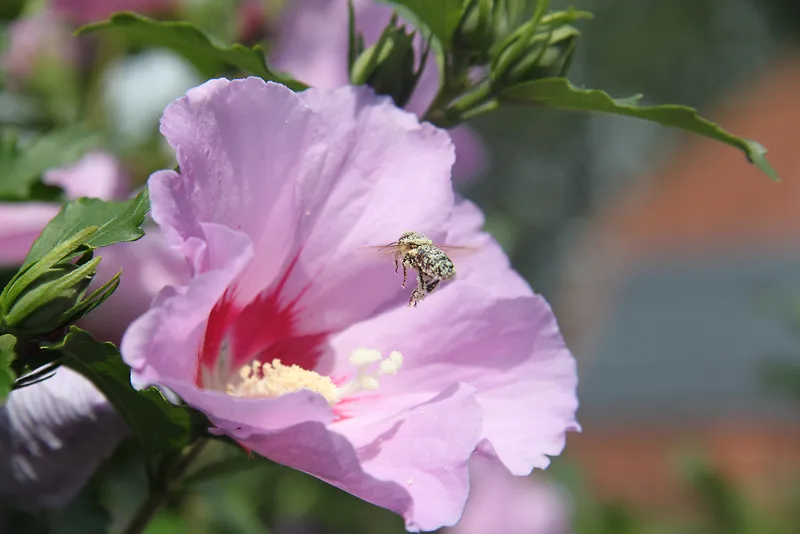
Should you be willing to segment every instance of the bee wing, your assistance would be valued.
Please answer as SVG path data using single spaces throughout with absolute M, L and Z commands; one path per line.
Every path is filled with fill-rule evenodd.
M 357 249 L 358 253 L 366 256 L 381 257 L 391 257 L 396 253 L 397 249 L 397 243 L 391 243 L 391 244 L 376 246 L 362 246 Z
M 435 245 L 453 259 L 462 258 L 470 255 L 478 251 L 478 247 L 469 246 L 449 245 Z

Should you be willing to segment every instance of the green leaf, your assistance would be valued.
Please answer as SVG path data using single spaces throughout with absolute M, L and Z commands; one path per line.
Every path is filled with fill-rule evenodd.
M 47 226 L 32 247 L 23 265 L 28 265 L 44 256 L 49 251 L 87 227 L 94 226 L 99 228 L 86 243 L 89 247 L 98 248 L 121 242 L 135 241 L 144 235 L 141 226 L 149 209 L 149 190 L 145 189 L 134 198 L 126 201 L 117 202 L 88 198 L 82 198 L 66 204 Z
M 4 401 L 12 389 L 16 378 L 16 374 L 11 366 L 16 357 L 16 339 L 13 335 L 5 334 L 0 337 L 0 402 Z
M 400 15 L 421 30 L 428 30 L 438 39 L 445 49 L 449 48 L 454 33 L 465 11 L 465 0 L 379 0 L 394 7 Z
M 99 342 L 86 332 L 73 326 L 63 341 L 52 349 L 64 354 L 63 365 L 80 373 L 91 381 L 106 397 L 127 422 L 146 453 L 152 456 L 178 450 L 194 440 L 202 427 L 200 419 L 193 410 L 172 404 L 154 387 L 140 392 L 132 388 L 130 381 L 130 369 L 123 361 L 118 350 L 113 344 Z
M 582 111 L 597 112 L 628 116 L 682 129 L 717 140 L 742 150 L 749 160 L 772 179 L 778 181 L 778 176 L 765 157 L 767 150 L 759 143 L 738 137 L 726 131 L 716 124 L 699 116 L 696 110 L 686 106 L 676 105 L 639 106 L 640 95 L 615 100 L 602 90 L 576 88 L 565 78 L 546 78 L 516 85 L 500 92 L 498 97 L 501 102 L 532 104 L 539 104 L 555 108 Z
M 16 147 L 4 146 L 0 153 L 0 200 L 27 200 L 33 190 L 37 185 L 42 175 L 46 170 L 70 164 L 76 160 L 87 151 L 99 145 L 100 135 L 81 126 L 76 126 L 51 132 L 36 139 L 29 146 L 24 146 L 18 151 Z M 48 188 L 37 186 L 44 192 Z
M 80 28 L 77 33 L 84 34 L 110 29 L 122 34 L 138 44 L 167 47 L 181 55 L 195 66 L 206 77 L 211 78 L 218 77 L 233 68 L 269 81 L 279 82 L 296 91 L 306 89 L 306 85 L 288 76 L 272 71 L 266 62 L 264 51 L 261 46 L 257 45 L 251 48 L 240 44 L 226 45 L 205 34 L 191 23 L 183 21 L 158 21 L 132 13 L 116 13 L 108 20 L 95 23 Z

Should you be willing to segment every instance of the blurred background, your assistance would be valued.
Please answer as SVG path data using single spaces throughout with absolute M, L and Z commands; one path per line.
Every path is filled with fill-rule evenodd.
M 580 0 L 554 3 L 553 7 L 575 6 L 595 13 L 595 20 L 584 22 L 570 78 L 577 85 L 601 88 L 618 97 L 644 92 L 645 102 L 689 104 L 731 132 L 764 144 L 782 182 L 771 183 L 734 148 L 634 119 L 530 109 L 504 109 L 470 123 L 485 142 L 488 164 L 481 174 L 459 188 L 487 213 L 487 228 L 501 241 L 516 268 L 551 302 L 579 365 L 582 433 L 569 435 L 566 452 L 529 482 L 557 492 L 572 533 L 800 533 L 800 132 L 800 5 L 794 0 Z M 6 124 L 68 123 L 83 115 L 106 129 L 109 149 L 120 156 L 136 182 L 143 183 L 150 171 L 170 165 L 170 156 L 157 135 L 157 120 L 165 104 L 204 79 L 179 57 L 164 50 L 129 47 L 109 34 L 79 45 L 95 47 L 81 81 L 61 61 L 53 61 L 20 86 L 7 82 L 0 96 L 0 121 Z M 229 449 L 211 447 L 205 462 L 227 457 L 225 473 L 199 468 L 186 492 L 164 509 L 147 533 L 403 532 L 401 520 L 308 476 L 265 462 L 255 464 Z M 160 15 L 185 18 L 224 41 L 264 42 L 267 48 L 280 20 L 280 1 L 186 0 Z M 73 504 L 46 520 L 65 529 L 92 506 L 90 496 L 100 493 L 122 523 L 136 507 L 145 483 L 131 448 L 124 445 Z M 34 13 L 43 2 L 27 2 L 24 11 Z M 8 18 L 17 0 L 2 0 Z M 5 24 L 3 38 L 7 43 L 11 27 Z

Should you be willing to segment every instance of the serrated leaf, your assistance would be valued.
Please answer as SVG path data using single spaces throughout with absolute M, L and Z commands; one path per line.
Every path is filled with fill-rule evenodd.
M 500 92 L 497 98 L 502 102 L 513 103 L 538 104 L 561 109 L 606 113 L 627 116 L 678 128 L 705 136 L 730 145 L 743 151 L 750 162 L 754 164 L 772 179 L 778 181 L 778 176 L 765 157 L 767 150 L 757 142 L 738 137 L 726 131 L 716 124 L 700 116 L 693 108 L 677 105 L 639 106 L 641 95 L 620 99 L 614 99 L 602 90 L 577 88 L 564 78 L 546 78 L 515 85 Z
M 73 326 L 63 341 L 52 349 L 64 354 L 63 365 L 78 372 L 87 378 L 102 392 L 117 411 L 126 421 L 147 454 L 153 456 L 180 449 L 195 439 L 199 430 L 198 419 L 193 410 L 170 403 L 155 387 L 140 392 L 132 388 L 130 381 L 130 368 L 124 363 L 118 350 L 113 344 L 99 342 L 86 332 Z
M 52 193 L 52 189 L 37 184 L 45 170 L 71 164 L 89 150 L 100 144 L 100 134 L 80 126 L 76 126 L 51 132 L 36 139 L 29 145 L 16 150 L 5 149 L 0 151 L 0 200 L 27 200 L 36 186 L 40 191 Z
M 207 35 L 191 23 L 183 21 L 158 21 L 132 13 L 125 12 L 113 14 L 109 20 L 95 23 L 80 28 L 77 33 L 84 34 L 107 30 L 113 30 L 140 44 L 166 47 L 181 55 L 195 66 L 205 77 L 212 78 L 217 77 L 234 68 L 248 74 L 260 77 L 265 80 L 279 82 L 296 91 L 306 89 L 306 85 L 288 76 L 272 71 L 266 62 L 264 50 L 258 45 L 251 48 L 240 44 L 226 45 Z
M 149 209 L 149 195 L 146 188 L 134 198 L 126 201 L 115 202 L 91 198 L 82 198 L 66 204 L 47 226 L 32 247 L 23 265 L 28 265 L 44 256 L 51 249 L 73 236 L 78 232 L 90 226 L 95 226 L 99 228 L 85 244 L 97 248 L 121 242 L 135 241 L 144 235 L 141 226 Z
M 464 0 L 378 0 L 391 5 L 396 9 L 400 15 L 420 29 L 430 31 L 446 49 L 450 46 L 455 31 L 465 11 Z
M 16 338 L 10 334 L 5 334 L 0 337 L 0 402 L 4 401 L 12 389 L 16 378 L 16 374 L 11 365 L 16 358 Z

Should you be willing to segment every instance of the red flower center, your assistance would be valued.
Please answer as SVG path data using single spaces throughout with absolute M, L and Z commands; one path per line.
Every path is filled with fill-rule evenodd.
M 209 316 L 203 341 L 199 351 L 196 384 L 203 388 L 203 373 L 236 373 L 241 367 L 254 361 L 271 362 L 277 359 L 287 366 L 295 365 L 310 371 L 315 369 L 322 354 L 322 348 L 329 333 L 299 334 L 297 302 L 300 296 L 288 303 L 282 303 L 280 296 L 291 268 L 289 268 L 276 286 L 261 293 L 245 306 L 236 303 L 235 288 L 229 288 L 213 308 Z

